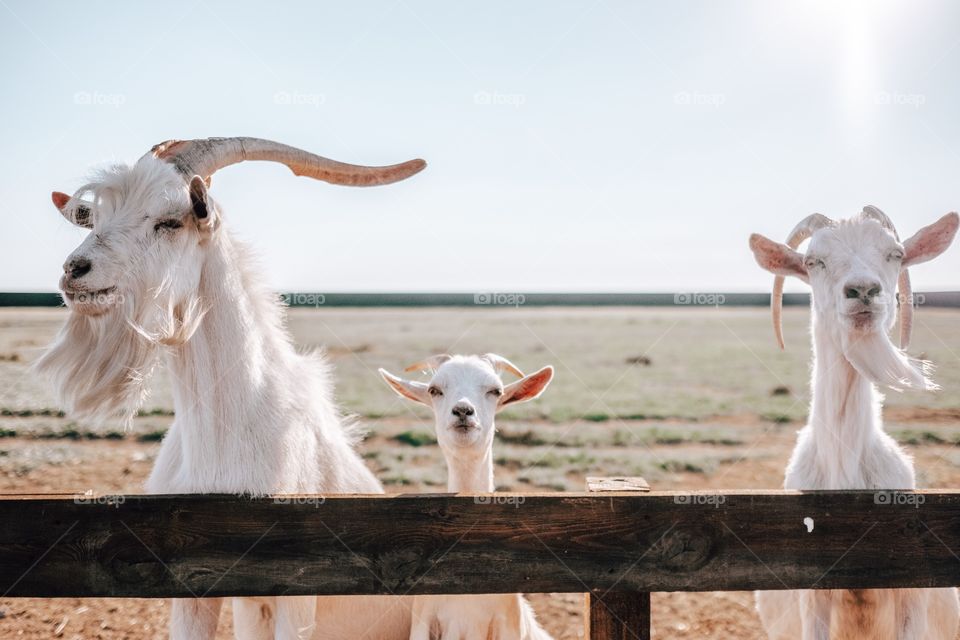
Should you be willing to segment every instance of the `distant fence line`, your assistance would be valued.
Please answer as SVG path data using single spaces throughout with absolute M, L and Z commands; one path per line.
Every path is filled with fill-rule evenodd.
M 679 292 L 675 293 L 531 293 L 490 291 L 477 293 L 292 293 L 277 294 L 290 306 L 300 308 L 323 307 L 474 307 L 478 308 L 523 307 L 607 307 L 618 306 L 667 307 L 712 307 L 723 306 L 752 307 L 769 306 L 770 293 Z M 0 307 L 59 307 L 63 305 L 60 295 L 55 293 L 15 292 L 0 293 Z M 917 306 L 930 307 L 960 308 L 960 291 L 914 293 Z M 784 305 L 789 306 L 809 306 L 809 295 L 804 293 L 789 293 L 784 295 Z

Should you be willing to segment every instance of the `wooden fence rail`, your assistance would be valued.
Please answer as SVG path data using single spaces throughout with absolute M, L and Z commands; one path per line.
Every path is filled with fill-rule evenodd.
M 8 597 L 178 597 L 315 594 L 395 594 L 531 592 L 582 592 L 604 597 L 621 610 L 649 608 L 648 592 L 778 589 L 960 586 L 960 492 L 817 492 L 615 493 L 349 496 L 290 496 L 259 498 L 213 495 L 58 495 L 0 496 L 0 593 Z

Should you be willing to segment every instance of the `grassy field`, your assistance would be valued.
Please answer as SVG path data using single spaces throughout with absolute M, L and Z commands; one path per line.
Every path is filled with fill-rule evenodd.
M 364 417 L 429 417 L 427 410 L 416 410 L 389 392 L 376 373 L 378 366 L 397 371 L 420 357 L 437 352 L 500 352 L 528 371 L 550 363 L 558 370 L 550 391 L 541 400 L 506 413 L 505 420 L 540 418 L 554 423 L 580 419 L 597 422 L 670 418 L 697 421 L 716 416 L 752 415 L 773 421 L 801 420 L 806 413 L 809 352 L 806 309 L 789 308 L 785 314 L 786 352 L 776 348 L 767 310 L 751 308 L 678 308 L 526 309 L 296 309 L 290 312 L 290 329 L 303 349 L 325 348 L 337 373 L 337 395 L 344 409 Z M 48 388 L 28 373 L 28 364 L 52 337 L 64 316 L 60 310 L 0 310 L 0 406 L 5 412 L 34 413 L 53 412 L 57 409 Z M 919 313 L 911 353 L 931 359 L 937 366 L 936 378 L 946 391 L 931 395 L 888 393 L 887 406 L 960 409 L 960 312 L 923 308 Z M 159 373 L 145 411 L 161 413 L 173 409 L 164 374 Z
M 587 475 L 643 475 L 657 489 L 770 489 L 780 487 L 783 470 L 808 406 L 808 311 L 791 307 L 786 313 L 787 352 L 776 348 L 767 309 L 731 308 L 675 308 L 465 309 L 296 309 L 290 313 L 290 329 L 302 349 L 325 348 L 336 369 L 337 395 L 343 408 L 357 415 L 368 433 L 359 451 L 390 492 L 437 491 L 445 487 L 445 466 L 433 436 L 430 412 L 395 397 L 375 372 L 379 366 L 395 371 L 431 352 L 497 352 L 529 371 L 551 363 L 558 371 L 554 382 L 542 398 L 500 416 L 495 454 L 497 487 L 517 491 L 582 489 Z M 131 426 L 77 424 L 61 414 L 47 387 L 28 368 L 66 316 L 62 309 L 0 309 L 0 480 L 4 492 L 57 491 L 139 492 L 173 416 L 167 381 L 161 370 L 154 382 L 151 398 Z M 886 428 L 915 456 L 919 485 L 932 488 L 960 486 L 960 311 L 920 309 L 911 352 L 934 361 L 941 393 L 887 393 Z M 167 610 L 162 602 L 142 600 L 0 600 L 0 637 L 145 638 L 163 637 Z M 749 593 L 656 594 L 653 601 L 655 638 L 760 638 L 759 626 Z M 539 615 L 557 639 L 578 638 L 582 627 L 580 596 L 545 594 L 531 597 Z M 231 637 L 226 615 L 218 638 Z

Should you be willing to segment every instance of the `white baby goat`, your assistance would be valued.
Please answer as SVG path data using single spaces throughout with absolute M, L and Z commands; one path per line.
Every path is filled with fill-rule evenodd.
M 161 351 L 171 371 L 176 417 L 164 440 L 145 488 L 152 493 L 229 493 L 259 495 L 294 492 L 321 493 L 383 492 L 380 485 L 353 449 L 355 435 L 334 406 L 329 368 L 321 357 L 298 354 L 283 324 L 283 312 L 276 295 L 268 290 L 246 247 L 228 234 L 222 212 L 208 192 L 209 177 L 220 168 L 246 160 L 276 161 L 288 166 L 294 173 L 337 184 L 358 186 L 384 184 L 410 177 L 426 165 L 421 159 L 387 167 L 363 167 L 340 163 L 273 142 L 251 138 L 216 138 L 159 144 L 132 166 L 114 166 L 72 196 L 54 192 L 54 203 L 68 220 L 91 231 L 65 262 L 60 286 L 71 313 L 55 342 L 36 365 L 53 380 L 62 405 L 75 417 L 95 419 L 117 414 L 129 418 L 141 403 L 145 384 Z M 316 638 L 406 638 L 410 611 L 396 598 L 320 598 L 278 598 L 275 609 L 265 600 L 234 600 L 236 634 L 243 638 L 308 638 L 314 626 Z M 173 601 L 170 634 L 174 640 L 214 638 L 221 600 L 182 599 Z M 283 223 L 282 210 L 263 216 L 264 224 Z M 93 200 L 79 199 L 86 192 Z
M 785 489 L 805 490 L 874 489 L 909 490 L 916 488 L 912 461 L 883 429 L 880 416 L 881 400 L 873 384 L 895 388 L 936 389 L 927 376 L 927 365 L 911 361 L 903 351 L 909 343 L 912 320 L 912 304 L 907 267 L 933 259 L 947 249 L 957 232 L 959 216 L 952 212 L 901 243 L 888 216 L 868 205 L 859 216 L 836 222 L 816 213 L 806 218 L 790 233 L 786 246 L 754 233 L 749 243 L 759 265 L 776 275 L 772 305 L 776 336 L 782 348 L 781 312 L 783 277 L 793 275 L 812 286 L 811 330 L 814 356 L 811 405 L 808 425 L 801 430 L 786 472 Z M 960 614 L 956 589 L 825 590 L 757 592 L 757 607 L 766 630 L 771 639 L 827 640 L 831 638 L 868 638 L 878 640 L 955 640 Z M 894 346 L 887 335 L 894 323 L 897 299 L 893 292 L 900 281 L 901 350 Z M 795 251 L 806 238 L 811 239 L 805 255 Z
M 406 371 L 431 370 L 434 374 L 428 383 L 401 379 L 380 368 L 382 377 L 399 395 L 432 408 L 434 412 L 436 436 L 448 467 L 448 491 L 453 492 L 486 493 L 494 491 L 492 448 L 495 430 L 495 414 L 504 407 L 537 398 L 552 380 L 553 368 L 548 366 L 525 378 L 520 370 L 503 357 L 492 354 L 481 356 L 452 356 L 443 354 L 409 366 Z M 485 595 L 451 595 L 417 596 L 414 600 L 410 640 L 549 640 L 551 636 L 540 626 L 530 605 L 520 594 L 489 594 Z M 504 386 L 498 374 L 505 369 L 522 379 Z

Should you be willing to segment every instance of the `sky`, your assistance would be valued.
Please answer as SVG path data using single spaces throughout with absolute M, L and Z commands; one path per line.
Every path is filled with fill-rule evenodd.
M 407 182 L 367 189 L 340 187 L 293 176 L 282 166 L 251 162 L 221 170 L 214 178 L 212 193 L 225 210 L 228 229 L 257 248 L 266 282 L 280 291 L 653 291 L 765 291 L 772 278 L 756 266 L 746 244 L 751 231 L 782 240 L 798 220 L 812 212 L 845 218 L 871 203 L 890 214 L 904 237 L 960 206 L 960 4 L 948 2 L 619 2 L 612 0 L 459 3 L 388 0 L 381 2 L 47 2 L 0 0 L 0 111 L 4 152 L 0 157 L 0 291 L 54 291 L 64 259 L 85 235 L 59 217 L 49 200 L 51 190 L 73 192 L 95 168 L 133 161 L 162 139 L 241 135 L 276 139 L 342 161 L 376 165 L 423 157 L 429 167 Z M 917 290 L 960 290 L 960 244 L 935 261 L 912 270 Z

